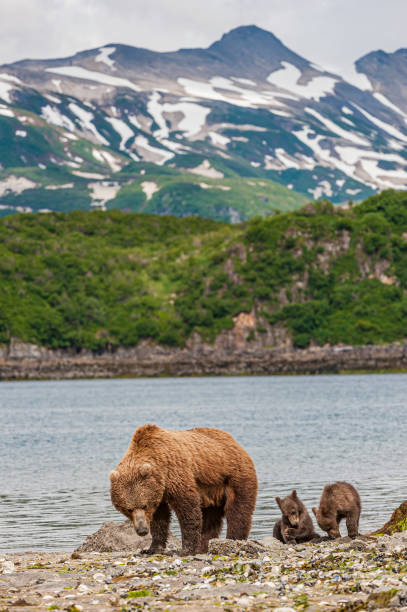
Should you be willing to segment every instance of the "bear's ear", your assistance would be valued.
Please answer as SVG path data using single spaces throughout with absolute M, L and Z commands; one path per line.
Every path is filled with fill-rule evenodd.
M 317 515 L 317 509 L 314 507 L 312 507 L 312 512 L 313 512 L 316 517 Z
M 276 497 L 275 499 L 277 503 L 281 510 L 281 499 L 280 497 Z
M 141 477 L 145 477 L 149 476 L 152 472 L 153 468 L 151 464 L 147 462 L 146 462 L 142 464 L 139 469 L 139 473 Z
M 293 490 L 292 492 L 292 496 L 293 498 L 297 498 L 297 494 L 296 490 Z
M 110 472 L 109 477 L 111 481 L 116 480 L 119 476 L 119 472 L 115 469 Z

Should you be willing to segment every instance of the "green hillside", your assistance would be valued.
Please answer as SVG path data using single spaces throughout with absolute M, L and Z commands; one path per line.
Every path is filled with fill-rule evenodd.
M 233 225 L 197 217 L 178 218 L 111 211 L 10 215 L 0 220 L 0 342 L 7 343 L 13 338 L 51 347 L 85 347 L 97 350 L 120 346 L 134 346 L 145 337 L 169 346 L 182 346 L 194 330 L 211 342 L 221 330 L 233 327 L 233 317 L 242 312 L 255 312 L 258 325 L 253 337 L 261 337 L 267 327 L 283 324 L 291 332 L 295 346 L 306 347 L 311 343 L 350 344 L 385 343 L 405 338 L 407 334 L 407 193 L 387 191 L 347 210 L 333 207 L 328 201 L 309 204 L 297 211 L 266 218 L 256 217 L 246 223 Z

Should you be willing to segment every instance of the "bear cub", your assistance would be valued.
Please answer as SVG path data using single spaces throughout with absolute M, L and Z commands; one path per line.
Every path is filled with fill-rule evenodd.
M 348 534 L 352 538 L 358 535 L 359 520 L 361 509 L 361 504 L 360 497 L 357 491 L 351 484 L 344 482 L 336 482 L 325 486 L 322 493 L 318 509 L 313 507 L 312 510 L 316 517 L 319 526 L 322 530 L 327 532 L 330 538 L 336 538 L 341 537 L 339 526 L 340 521 L 345 517 Z
M 305 507 L 297 495 L 296 489 L 292 493 L 283 499 L 276 497 L 276 501 L 280 508 L 282 513 L 282 517 L 275 525 L 273 531 L 273 536 L 277 539 L 284 543 L 294 543 L 307 542 L 314 538 L 318 538 L 318 536 L 314 531 L 312 520 Z

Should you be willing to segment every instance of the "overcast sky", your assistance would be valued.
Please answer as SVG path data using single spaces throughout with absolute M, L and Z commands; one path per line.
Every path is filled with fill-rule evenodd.
M 382 49 L 390 53 L 407 45 L 407 0 L 98 0 L 0 0 L 0 64 L 26 58 L 47 58 L 71 55 L 78 51 L 100 46 L 109 43 L 123 43 L 161 51 L 177 50 L 182 47 L 207 47 L 224 33 L 237 26 L 254 24 L 272 32 L 294 51 L 329 70 L 346 74 L 356 59 L 373 50 Z

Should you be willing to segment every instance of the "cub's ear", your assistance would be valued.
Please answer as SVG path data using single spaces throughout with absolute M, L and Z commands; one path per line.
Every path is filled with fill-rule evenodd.
M 119 472 L 115 469 L 110 472 L 109 477 L 111 481 L 116 480 L 119 476 Z
M 276 497 L 275 499 L 277 503 L 281 510 L 281 499 L 280 497 Z
M 313 512 L 316 517 L 317 515 L 317 509 L 314 507 L 312 507 L 312 512 Z
M 141 465 L 139 469 L 139 473 L 141 477 L 145 477 L 149 476 L 152 472 L 153 468 L 151 464 L 147 462 Z
M 292 496 L 293 498 L 297 498 L 297 494 L 296 490 L 293 490 L 292 492 Z

